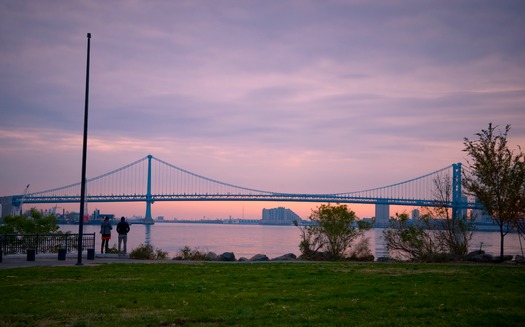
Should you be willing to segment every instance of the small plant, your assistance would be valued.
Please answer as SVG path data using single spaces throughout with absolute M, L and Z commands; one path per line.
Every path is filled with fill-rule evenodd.
M 119 254 L 119 252 L 115 243 L 111 246 L 113 247 L 108 248 L 107 251 L 104 252 L 107 254 Z
M 198 261 L 208 260 L 207 255 L 206 257 L 206 252 L 201 251 L 197 248 L 193 249 L 187 245 L 186 244 L 183 248 L 178 251 L 178 255 L 175 259 L 184 260 L 200 260 Z
M 350 251 L 350 258 L 351 260 L 362 261 L 374 261 L 374 257 L 371 251 L 370 246 L 370 239 L 365 237 L 360 237 L 354 245 L 352 251 Z
M 168 253 L 159 249 L 153 247 L 152 245 L 148 244 L 142 244 L 136 248 L 132 250 L 129 256 L 133 259 L 157 260 L 164 260 L 169 258 Z

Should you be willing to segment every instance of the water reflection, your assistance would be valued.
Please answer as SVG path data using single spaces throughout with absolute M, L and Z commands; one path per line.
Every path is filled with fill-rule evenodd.
M 374 254 L 375 258 L 384 257 L 388 257 L 388 252 L 385 245 L 383 233 L 384 229 L 372 229 L 371 231 L 367 232 L 368 236 L 373 238 L 374 240 Z
M 145 226 L 145 244 L 147 245 L 151 245 L 151 226 L 153 225 L 147 224 Z

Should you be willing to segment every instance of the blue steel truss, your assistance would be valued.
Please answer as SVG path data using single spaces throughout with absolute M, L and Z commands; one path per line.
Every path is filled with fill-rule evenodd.
M 151 219 L 151 205 L 156 201 L 268 201 L 379 204 L 434 207 L 439 206 L 451 207 L 455 211 L 462 209 L 477 208 L 477 203 L 462 201 L 461 188 L 461 163 L 454 164 L 428 174 L 402 182 L 382 187 L 353 192 L 325 194 L 295 193 L 285 193 L 266 191 L 229 184 L 194 173 L 148 155 L 148 156 L 117 169 L 87 180 L 86 202 L 146 202 L 146 218 Z M 26 194 L 23 203 L 80 203 L 80 182 L 44 191 Z M 446 201 L 436 201 L 435 196 L 435 180 L 439 175 L 451 179 L 452 191 L 451 198 Z M 19 203 L 22 196 L 13 196 L 13 205 Z

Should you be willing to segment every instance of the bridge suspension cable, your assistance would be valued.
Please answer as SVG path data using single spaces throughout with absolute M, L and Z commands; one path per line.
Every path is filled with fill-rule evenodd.
M 150 204 L 156 201 L 277 201 L 300 202 L 324 202 L 386 204 L 413 205 L 413 206 L 436 205 L 434 180 L 439 176 L 445 176 L 449 179 L 454 165 L 443 168 L 422 176 L 386 186 L 359 191 L 326 194 L 292 193 L 271 192 L 245 187 L 223 182 L 188 171 L 152 156 L 148 156 L 109 172 L 87 180 L 87 202 L 120 202 L 145 201 Z M 78 202 L 80 198 L 80 182 L 44 191 L 27 194 L 25 203 L 51 203 Z M 148 187 L 152 188 L 148 194 Z

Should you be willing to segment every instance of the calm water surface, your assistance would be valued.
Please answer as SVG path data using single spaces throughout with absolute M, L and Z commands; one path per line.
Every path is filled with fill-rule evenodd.
M 244 257 L 249 258 L 257 254 L 265 254 L 271 259 L 287 253 L 293 253 L 298 256 L 300 252 L 298 247 L 300 240 L 300 230 L 294 226 L 275 226 L 253 225 L 221 224 L 166 223 L 157 223 L 153 225 L 132 225 L 128 238 L 128 251 L 142 244 L 150 244 L 169 253 L 172 258 L 186 245 L 206 252 L 212 251 L 218 254 L 225 252 L 234 252 L 236 258 Z M 476 232 L 471 243 L 472 250 L 478 249 L 483 241 L 482 249 L 491 254 L 499 255 L 499 232 Z M 382 229 L 374 229 L 366 232 L 366 237 L 370 238 L 370 246 L 375 257 L 385 256 L 386 253 L 382 238 Z M 522 253 L 518 234 L 508 234 L 505 238 L 505 254 L 515 255 Z M 96 233 L 96 252 L 99 252 L 100 242 L 99 225 L 84 225 L 83 233 Z M 78 233 L 78 225 L 60 225 L 61 231 Z M 117 242 L 116 226 L 114 226 L 110 247 Z

